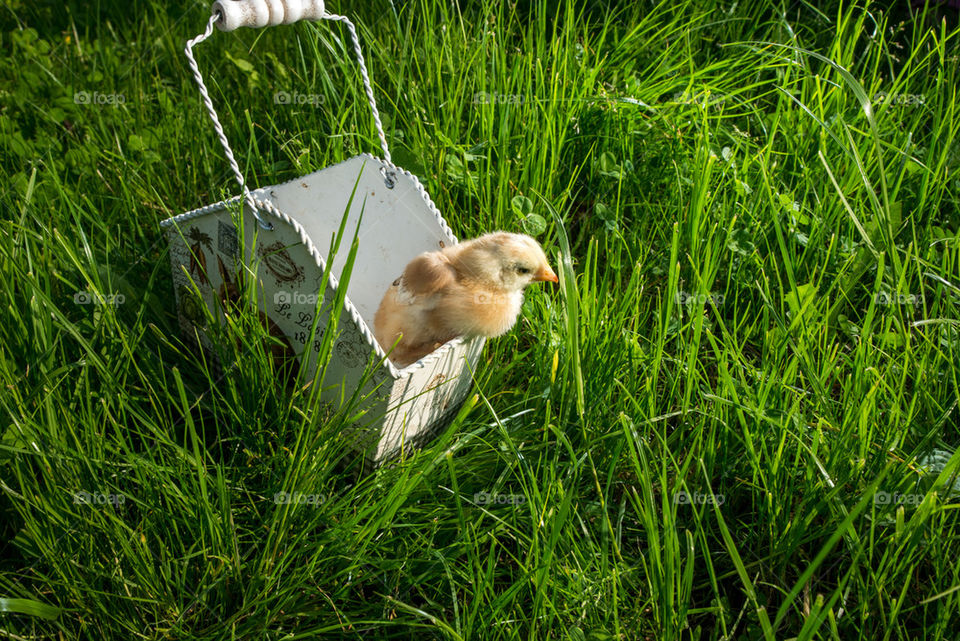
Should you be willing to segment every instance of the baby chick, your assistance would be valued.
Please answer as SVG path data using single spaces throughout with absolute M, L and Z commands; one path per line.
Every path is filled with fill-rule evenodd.
M 546 255 L 536 240 L 526 235 L 503 232 L 495 232 L 437 251 L 423 253 L 408 264 L 400 278 L 394 281 L 383 298 L 374 318 L 374 335 L 386 352 L 400 339 L 389 358 L 398 367 L 406 367 L 457 336 L 469 338 L 476 336 L 495 337 L 506 333 L 515 323 L 520 311 L 525 287 L 535 281 L 559 281 L 549 264 Z

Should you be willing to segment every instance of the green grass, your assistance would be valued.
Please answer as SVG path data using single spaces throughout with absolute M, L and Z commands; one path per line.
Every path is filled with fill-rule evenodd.
M 960 628 L 960 454 L 960 240 L 960 37 L 956 10 L 888 11 L 878 4 L 634 2 L 586 9 L 567 1 L 329 3 L 357 22 L 394 159 L 420 177 L 459 238 L 499 229 L 536 231 L 564 277 L 563 290 L 531 290 L 516 329 L 487 344 L 471 399 L 436 443 L 367 475 L 339 435 L 356 417 L 317 407 L 314 386 L 285 388 L 263 348 L 255 313 L 233 315 L 222 348 L 236 360 L 222 376 L 186 348 L 177 328 L 162 219 L 237 193 L 181 51 L 210 15 L 205 3 L 9 2 L 0 11 L 0 310 L 0 637 L 15 639 L 361 639 L 922 639 L 954 641 Z M 363 152 L 380 152 L 343 26 L 325 22 L 215 35 L 196 52 L 246 178 L 257 187 L 283 181 Z M 283 491 L 323 495 L 321 505 L 277 505 L 272 496 Z M 279 90 L 319 96 L 312 105 L 275 105 Z M 76 504 L 79 491 L 124 501 Z M 481 493 L 512 496 L 511 502 L 477 505 Z M 78 291 L 101 302 L 76 304 Z

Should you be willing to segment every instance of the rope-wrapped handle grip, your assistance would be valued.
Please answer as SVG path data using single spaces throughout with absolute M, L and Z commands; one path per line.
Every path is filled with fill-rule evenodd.
M 220 14 L 215 25 L 222 31 L 231 31 L 241 27 L 259 28 L 269 26 L 294 23 L 300 20 L 321 20 L 325 14 L 324 0 L 216 0 L 213 4 L 211 10 L 214 15 Z

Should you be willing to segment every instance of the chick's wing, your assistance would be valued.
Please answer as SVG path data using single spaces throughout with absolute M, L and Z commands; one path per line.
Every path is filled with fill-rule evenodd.
M 443 255 L 437 252 L 422 254 L 410 262 L 405 269 L 402 279 L 403 287 L 409 295 L 415 297 L 428 296 L 438 293 L 456 281 L 456 272 Z

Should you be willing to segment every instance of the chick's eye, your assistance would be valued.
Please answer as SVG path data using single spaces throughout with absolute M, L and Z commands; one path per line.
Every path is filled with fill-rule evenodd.
M 532 269 L 522 266 L 517 266 L 517 271 L 521 274 L 527 274 L 531 273 Z

